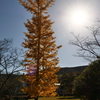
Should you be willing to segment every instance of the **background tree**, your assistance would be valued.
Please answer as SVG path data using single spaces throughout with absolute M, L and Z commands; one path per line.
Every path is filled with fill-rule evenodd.
M 100 58 L 100 52 L 99 54 L 100 48 L 100 21 L 98 21 L 97 24 L 91 27 L 87 27 L 87 29 L 91 31 L 91 36 L 87 37 L 81 37 L 80 35 L 76 36 L 73 34 L 73 35 L 75 38 L 75 40 L 71 40 L 69 43 L 72 45 L 74 45 L 78 47 L 79 48 L 76 56 L 81 57 L 82 57 L 87 60 L 91 62 L 92 61 L 96 60 Z
M 100 100 L 100 60 L 97 60 L 91 63 L 90 64 L 82 73 L 80 76 L 75 79 L 74 84 L 74 89 L 73 89 L 76 96 L 79 97 L 84 98 L 84 97 L 89 100 Z
M 63 76 L 59 78 L 61 79 L 59 79 L 61 84 L 59 88 L 61 88 L 59 89 L 64 91 L 64 93 L 62 92 L 63 95 L 73 95 L 73 90 L 72 92 L 73 88 L 73 82 L 76 76 L 77 78 L 78 74 L 79 76 L 81 72 L 73 72 L 75 73 L 71 72 L 73 73 L 69 73 L 62 75 Z
M 60 88 L 66 91 L 66 94 L 64 95 L 72 95 L 72 92 L 73 82 L 76 75 L 73 73 L 69 73 L 65 75 L 62 76 L 64 77 L 62 81 L 61 80 L 61 84 Z
M 35 97 L 35 100 L 37 100 L 39 96 L 55 96 L 56 94 L 56 90 L 57 86 L 55 86 L 55 84 L 57 81 L 57 75 L 55 74 L 58 70 L 57 65 L 59 61 L 57 55 L 58 50 L 56 49 L 60 48 L 60 46 L 56 46 L 55 42 L 55 38 L 53 35 L 54 33 L 51 27 L 53 23 L 50 19 L 49 20 L 50 15 L 48 15 L 47 9 L 52 6 L 55 0 L 30 0 L 22 1 L 24 0 L 19 0 L 19 1 L 28 11 L 32 13 L 32 17 L 29 21 L 28 19 L 26 24 L 25 22 L 25 26 L 26 26 L 28 30 L 29 31 L 24 33 L 27 38 L 23 44 L 24 48 L 27 48 L 24 62 L 26 63 L 22 66 L 28 66 L 32 65 L 37 67 L 37 69 L 36 74 L 30 75 L 25 75 L 26 81 L 27 79 L 27 84 L 29 84 L 29 86 L 23 86 L 25 87 L 21 90 L 24 92 L 29 94 L 29 96 L 34 97 Z
M 0 96 L 8 94 L 8 95 L 12 94 L 12 95 L 18 91 L 18 89 L 16 89 L 21 86 L 18 86 L 18 85 L 16 81 L 17 76 L 13 74 L 17 74 L 21 71 L 25 69 L 21 66 L 22 62 L 22 58 L 21 57 L 22 51 L 19 50 L 21 49 L 14 48 L 12 44 L 13 44 L 13 40 L 11 39 L 3 39 L 5 40 L 0 40 Z M 18 87 L 16 88 L 17 85 Z

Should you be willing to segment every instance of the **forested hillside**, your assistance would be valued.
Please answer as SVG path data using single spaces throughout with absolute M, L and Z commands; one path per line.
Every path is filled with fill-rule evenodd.
M 87 66 L 88 65 L 84 65 L 84 66 L 70 67 L 67 67 L 61 68 L 57 74 L 59 75 L 69 73 L 76 72 L 80 72 L 84 70 Z

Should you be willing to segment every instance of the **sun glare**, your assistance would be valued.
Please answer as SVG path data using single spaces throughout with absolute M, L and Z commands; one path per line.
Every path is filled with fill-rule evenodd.
M 86 24 L 86 22 L 88 18 L 88 17 L 86 12 L 81 10 L 79 10 L 72 12 L 71 16 L 72 14 L 71 19 L 73 24 L 77 24 L 82 25 Z
M 61 17 L 61 23 L 64 27 L 64 28 L 68 30 L 66 31 L 72 32 L 81 33 L 86 30 L 86 27 L 91 25 L 92 24 L 93 24 L 95 16 L 94 11 L 90 3 L 86 2 L 88 3 L 84 2 L 84 0 L 77 0 L 77 1 L 76 3 L 70 2 L 70 5 L 68 5 L 64 8 L 60 17 Z M 84 33 L 85 35 L 85 32 Z

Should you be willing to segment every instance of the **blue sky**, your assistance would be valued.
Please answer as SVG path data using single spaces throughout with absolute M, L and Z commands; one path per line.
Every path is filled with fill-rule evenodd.
M 100 10 L 100 0 L 56 0 L 56 1 L 53 6 L 54 7 L 49 8 L 49 12 L 51 20 L 55 22 L 54 23 L 52 27 L 55 33 L 56 38 L 57 36 L 56 41 L 57 45 L 62 45 L 63 47 L 59 50 L 59 54 L 58 54 L 60 61 L 59 65 L 62 67 L 72 67 L 77 66 L 86 65 L 90 62 L 84 60 L 83 58 L 74 57 L 73 55 L 76 54 L 77 49 L 78 48 L 67 43 L 69 42 L 69 41 L 74 39 L 70 32 L 74 32 L 75 35 L 79 34 L 82 36 L 88 36 L 90 32 L 83 26 L 89 26 L 93 24 L 96 18 L 99 18 L 100 13 L 99 8 Z M 19 4 L 18 0 L 0 0 L 0 40 L 2 40 L 5 38 L 12 38 L 14 42 L 14 46 L 17 47 L 21 47 L 21 43 L 23 42 L 25 37 L 23 33 L 24 32 L 28 31 L 27 30 L 24 25 L 24 22 L 31 18 L 31 14 L 24 9 L 22 5 Z M 86 23 L 78 25 L 77 23 L 72 24 L 71 18 L 72 14 L 69 12 L 75 12 L 75 8 L 85 10 L 83 11 L 87 12 L 88 18 Z

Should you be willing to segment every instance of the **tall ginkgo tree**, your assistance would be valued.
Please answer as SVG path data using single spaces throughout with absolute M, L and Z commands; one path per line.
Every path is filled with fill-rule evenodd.
M 52 23 L 49 17 L 51 17 L 49 16 L 47 11 L 49 7 L 51 7 L 53 4 L 55 0 L 19 0 L 19 1 L 24 7 L 28 11 L 33 15 L 31 19 L 26 21 L 28 22 L 24 24 L 26 25 L 25 26 L 28 30 L 28 32 L 24 32 L 24 33 L 26 37 L 25 42 L 23 42 L 24 49 L 25 48 L 27 48 L 25 56 L 25 61 L 24 59 L 25 64 L 22 66 L 26 66 L 27 68 L 27 73 L 25 76 L 26 84 L 22 90 L 22 91 L 26 93 L 30 96 L 35 98 L 35 100 L 38 100 L 38 97 L 41 96 L 55 96 L 56 94 L 56 90 L 57 86 L 55 86 L 55 83 L 58 81 L 56 73 L 59 69 L 58 65 L 59 61 L 58 56 L 57 58 L 58 49 L 62 46 L 57 46 L 55 42 L 56 42 L 55 39 L 56 37 L 52 36 L 54 35 L 54 32 L 51 27 L 52 27 L 53 21 Z

